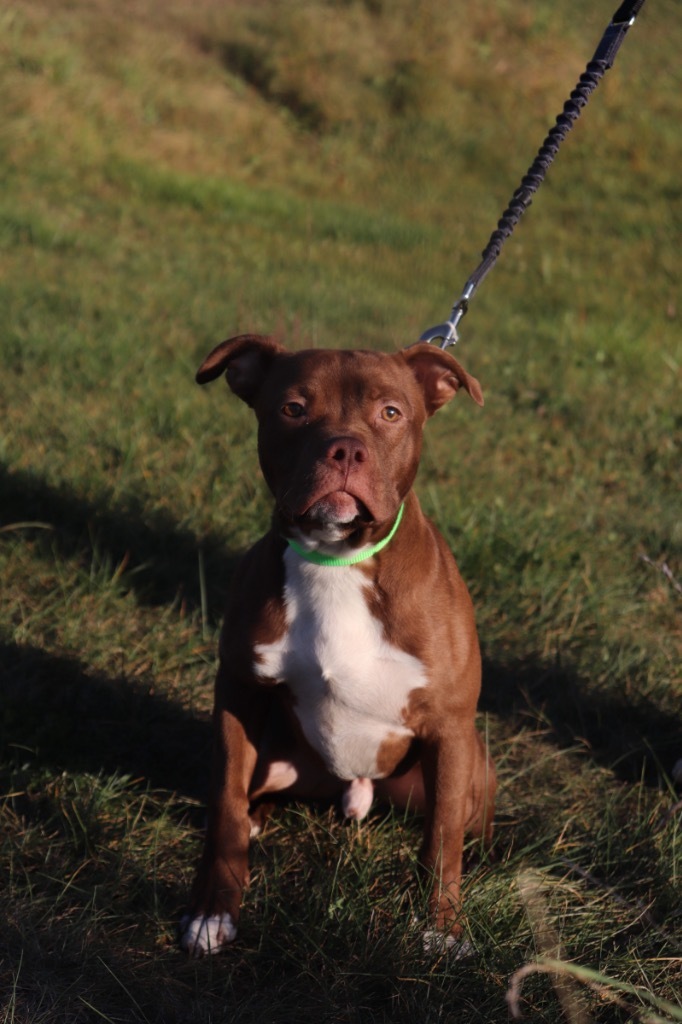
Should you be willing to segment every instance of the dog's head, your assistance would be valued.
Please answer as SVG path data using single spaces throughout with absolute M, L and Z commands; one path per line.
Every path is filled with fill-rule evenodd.
M 418 466 L 425 420 L 464 387 L 478 404 L 484 404 L 479 383 L 447 352 L 423 343 L 393 354 L 348 350 L 309 350 L 291 353 L 272 337 L 244 335 L 222 342 L 204 359 L 195 379 L 202 385 L 225 373 L 231 390 L 256 411 L 259 427 L 259 457 L 264 476 L 274 496 L 280 529 L 284 535 L 318 539 L 324 545 L 344 540 L 354 546 L 366 542 L 393 521 L 414 480 Z

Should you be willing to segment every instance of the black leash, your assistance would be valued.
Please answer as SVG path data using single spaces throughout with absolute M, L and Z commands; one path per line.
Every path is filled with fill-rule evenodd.
M 614 14 L 595 52 L 548 135 L 498 223 L 483 252 L 481 262 L 467 281 L 460 297 L 454 305 L 449 320 L 428 330 L 421 336 L 420 341 L 441 341 L 440 347 L 444 349 L 458 341 L 457 325 L 467 311 L 470 299 L 498 258 L 504 241 L 511 235 L 520 218 L 531 203 L 534 195 L 541 184 L 562 143 L 605 73 L 612 65 L 628 30 L 634 22 L 645 0 L 625 0 Z

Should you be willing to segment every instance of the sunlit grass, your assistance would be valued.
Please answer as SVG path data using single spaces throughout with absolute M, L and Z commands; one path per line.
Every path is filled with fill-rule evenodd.
M 466 928 L 477 955 L 467 964 L 424 955 L 420 926 L 425 901 L 415 871 L 419 825 L 392 814 L 349 829 L 325 809 L 293 809 L 274 819 L 258 844 L 240 938 L 227 956 L 203 963 L 185 962 L 174 942 L 198 851 L 207 784 L 211 685 L 221 607 L 236 555 L 267 527 L 271 503 L 258 475 L 252 417 L 220 384 L 201 390 L 192 381 L 197 364 L 216 341 L 242 330 L 277 331 L 292 344 L 396 349 L 444 317 L 613 11 L 598 4 L 456 5 L 364 2 L 110 4 L 28 0 L 0 13 L 0 84 L 2 91 L 0 238 L 3 375 L 0 379 L 0 697 L 2 801 L 0 984 L 6 1021 L 438 1021 L 505 1022 L 508 981 L 521 966 L 549 957 L 568 965 L 593 1021 L 675 1019 L 664 1002 L 680 1002 L 680 817 L 670 773 L 680 751 L 680 394 L 679 265 L 680 30 L 672 0 L 646 8 L 462 324 L 458 357 L 483 383 L 484 410 L 462 397 L 428 424 L 418 494 L 451 543 L 474 598 L 486 665 L 481 718 L 501 779 L 496 846 L 490 862 L 470 850 Z M 525 977 L 520 1000 L 529 1021 L 566 1021 L 553 975 Z

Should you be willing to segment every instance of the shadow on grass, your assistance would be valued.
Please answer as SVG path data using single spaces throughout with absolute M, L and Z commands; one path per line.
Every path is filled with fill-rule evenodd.
M 206 798 L 211 744 L 209 716 L 201 718 L 163 696 L 149 691 L 125 678 L 112 678 L 85 668 L 77 659 L 47 653 L 34 647 L 0 643 L 0 759 L 15 764 L 30 762 L 32 770 L 40 766 L 55 774 L 61 771 L 120 774 L 144 781 L 156 789 L 170 790 L 203 802 Z
M 299 891 L 286 898 L 274 924 L 271 904 L 245 920 L 244 941 L 222 959 L 196 964 L 167 949 L 174 936 L 160 936 L 155 923 L 187 898 L 175 879 L 158 881 L 142 864 L 125 864 L 125 897 L 121 898 L 119 879 L 100 876 L 96 862 L 67 891 L 62 880 L 75 870 L 66 850 L 63 874 L 51 862 L 49 871 L 59 878 L 52 889 L 37 867 L 26 895 L 0 899 L 5 925 L 0 943 L 0 988 L 16 986 L 16 1021 L 108 1019 L 172 1022 L 221 1020 L 227 1007 L 239 1006 L 239 1020 L 356 1019 L 360 1005 L 367 1021 L 457 1018 L 461 1022 L 506 1019 L 503 995 L 494 976 L 507 976 L 518 964 L 503 953 L 490 971 L 485 963 L 462 970 L 454 963 L 435 970 L 398 944 L 372 947 L 355 932 L 317 928 L 299 912 Z M 56 776 L 60 771 L 117 774 L 205 804 L 208 789 L 210 721 L 129 679 L 95 672 L 78 659 L 8 642 L 0 645 L 0 759 Z M 568 666 L 543 664 L 538 658 L 515 664 L 485 659 L 481 709 L 504 721 L 508 730 L 530 722 L 540 723 L 560 748 L 581 740 L 590 756 L 622 780 L 656 785 L 681 754 L 679 718 L 639 696 L 629 700 L 616 679 L 609 693 L 597 689 Z M 46 519 L 56 528 L 46 536 L 45 557 L 91 558 L 96 545 L 115 566 L 128 554 L 131 565 L 145 568 L 127 577 L 140 600 L 153 604 L 200 603 L 196 536 L 175 526 L 170 516 L 149 515 L 143 508 L 112 508 L 53 487 L 28 473 L 12 473 L 0 466 L 1 523 Z M 235 560 L 213 536 L 205 542 L 209 614 L 217 620 Z M 108 892 L 119 916 L 99 907 Z M 316 988 L 309 979 L 326 976 L 327 983 Z M 25 854 L 18 841 L 16 864 Z M 323 933 L 326 948 L 314 948 Z M 45 807 L 48 824 L 55 815 Z M 138 1009 L 131 1011 L 130 992 Z
M 461 1024 L 486 1024 L 507 1019 L 504 997 L 496 972 L 472 961 L 464 972 L 459 961 L 424 957 L 419 932 L 411 944 L 399 941 L 400 928 L 389 929 L 369 941 L 352 926 L 329 923 L 318 946 L 319 924 L 305 935 L 285 913 L 270 922 L 271 930 L 260 938 L 248 936 L 220 955 L 198 961 L 156 950 L 154 955 L 137 952 L 133 943 L 109 942 L 105 927 L 93 927 L 85 940 L 78 919 L 60 923 L 56 931 L 46 928 L 45 909 L 26 902 L 20 928 L 11 918 L 0 936 L 0 952 L 8 954 L 4 964 L 12 963 L 17 947 L 22 949 L 12 1020 L 22 1024 L 46 1021 L 80 1022 L 106 1020 L 146 1024 L 226 1024 L 233 1021 L 241 1024 L 361 1021 L 365 1024 L 457 1021 Z M 494 967 L 506 978 L 517 965 L 508 955 L 498 957 Z M 8 992 L 13 988 L 8 971 Z
M 48 787 L 43 795 L 39 787 L 41 772 L 56 780 L 62 771 L 125 775 L 203 801 L 207 792 L 209 724 L 160 696 L 152 694 L 127 679 L 92 672 L 76 659 L 51 655 L 34 647 L 0 644 L 0 760 L 17 766 L 12 779 L 15 789 L 26 761 L 33 776 L 33 795 L 28 801 L 15 791 L 14 806 L 28 816 L 12 838 L 15 863 L 11 884 L 0 896 L 0 989 L 12 993 L 12 1019 L 22 1024 L 44 1021 L 124 1020 L 164 1024 L 236 1020 L 243 1022 L 360 1019 L 367 1021 L 441 1019 L 439 1011 L 424 1017 L 427 1007 L 458 1012 L 458 1020 L 486 1021 L 485 1011 L 467 1016 L 467 1007 L 484 999 L 502 1012 L 500 988 L 482 967 L 469 971 L 463 984 L 458 964 L 444 962 L 434 976 L 433 964 L 420 953 L 421 937 L 417 931 L 409 949 L 400 939 L 401 932 L 367 910 L 361 923 L 328 913 L 338 851 L 330 841 L 328 856 L 306 855 L 278 897 L 262 896 L 265 904 L 246 915 L 241 939 L 222 957 L 192 962 L 176 949 L 173 925 L 188 895 L 175 862 L 177 850 L 169 850 L 170 868 L 150 857 L 149 849 L 120 845 L 120 825 L 113 825 L 111 850 L 94 821 L 84 818 L 93 851 L 80 849 Z M 300 871 L 315 898 L 302 899 Z M 277 880 L 277 859 L 265 868 Z M 320 836 L 317 832 L 309 838 L 315 855 Z M 260 857 L 273 857 L 267 847 Z
M 135 592 L 140 601 L 152 605 L 183 603 L 190 608 L 201 607 L 199 552 L 203 552 L 207 610 L 212 621 L 218 621 L 223 608 L 226 587 L 237 558 L 225 550 L 224 542 L 216 535 L 208 535 L 200 540 L 190 531 L 179 528 L 170 515 L 145 509 L 141 502 L 129 503 L 123 508 L 104 500 L 92 501 L 81 497 L 66 487 L 55 487 L 31 472 L 12 471 L 0 463 L 0 528 L 17 523 L 47 523 L 51 529 L 38 535 L 37 542 L 68 557 L 92 560 L 95 554 L 100 562 L 109 565 L 113 576 L 117 566 L 126 565 L 126 582 Z
M 595 762 L 609 769 L 622 781 L 659 786 L 682 754 L 679 716 L 667 712 L 642 695 L 636 695 L 631 699 L 618 692 L 617 679 L 611 692 L 600 691 L 568 667 L 531 661 L 502 664 L 484 658 L 482 696 L 479 704 L 480 710 L 507 721 L 525 723 L 532 721 L 540 724 L 559 747 L 568 747 L 580 743 Z
M 114 678 L 88 669 L 76 659 L 47 653 L 34 647 L 0 643 L 0 733 L 5 752 L 2 758 L 17 763 L 27 755 L 33 763 L 55 771 L 115 772 L 143 780 L 155 788 L 173 791 L 204 803 L 207 793 L 210 744 L 210 721 L 124 677 Z M 632 703 L 587 691 L 570 671 L 528 665 L 506 668 L 489 661 L 485 665 L 481 709 L 510 723 L 541 720 L 559 746 L 570 746 L 581 740 L 596 762 L 611 769 L 623 781 L 659 784 L 662 771 L 668 773 L 679 754 L 679 720 L 650 704 Z
M 9 645 L 0 649 L 0 675 L 34 680 L 24 690 L 23 734 L 5 730 L 16 743 L 64 752 L 65 748 L 89 770 L 114 767 L 129 774 L 146 776 L 155 785 L 186 790 L 185 773 L 179 769 L 178 756 L 203 757 L 208 743 L 206 727 L 162 697 L 145 695 L 127 680 L 117 681 L 89 673 L 79 662 Z M 50 558 L 55 548 L 65 557 L 92 558 L 95 549 L 115 567 L 126 557 L 131 570 L 124 579 L 141 601 L 155 605 L 182 603 L 200 606 L 198 551 L 204 549 L 206 597 L 210 620 L 218 622 L 236 556 L 225 552 L 218 536 L 209 536 L 200 543 L 192 532 L 178 528 L 169 515 L 147 512 L 142 505 L 122 508 L 84 499 L 64 488 L 56 488 L 27 471 L 13 472 L 0 465 L 1 523 L 47 521 L 55 528 L 47 536 Z M 632 700 L 618 693 L 617 680 L 609 693 L 598 690 L 568 667 L 531 660 L 521 663 L 500 663 L 486 659 L 481 709 L 510 722 L 541 721 L 560 746 L 582 742 L 596 762 L 612 769 L 620 779 L 657 784 L 681 755 L 679 719 L 639 695 Z M 7 710 L 7 689 L 2 699 Z

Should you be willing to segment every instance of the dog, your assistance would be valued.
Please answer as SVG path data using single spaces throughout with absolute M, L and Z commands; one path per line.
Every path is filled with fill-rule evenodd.
M 289 351 L 273 337 L 245 334 L 220 343 L 205 359 L 195 377 L 203 385 L 225 374 L 230 389 L 254 410 L 258 423 L 258 452 L 262 472 L 276 503 L 271 528 L 245 555 L 235 571 L 220 640 L 214 706 L 214 755 L 204 850 L 192 891 L 192 909 L 181 925 L 181 946 L 193 956 L 217 951 L 235 938 L 244 888 L 248 883 L 250 837 L 259 831 L 274 796 L 315 799 L 336 796 L 346 817 L 361 820 L 376 797 L 425 815 L 420 862 L 433 878 L 428 935 L 449 946 L 461 940 L 460 884 L 465 833 L 491 840 L 496 783 L 494 767 L 474 724 L 481 677 L 481 661 L 471 599 L 443 537 L 422 512 L 413 485 L 418 468 L 424 422 L 462 388 L 480 405 L 484 403 L 479 383 L 447 352 L 422 342 L 393 354 L 353 350 Z

